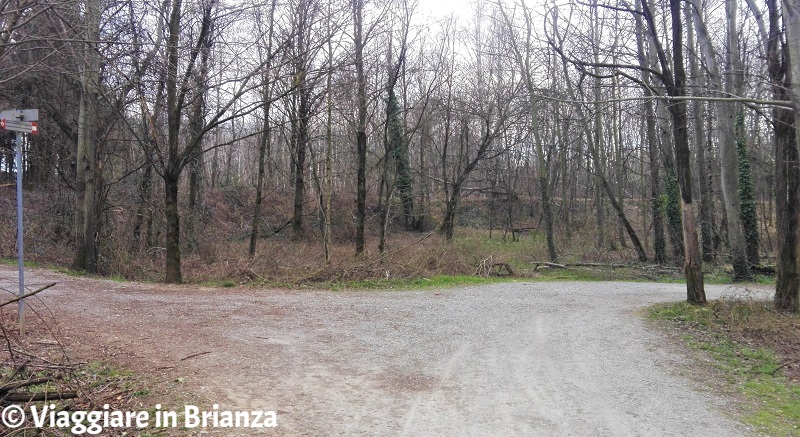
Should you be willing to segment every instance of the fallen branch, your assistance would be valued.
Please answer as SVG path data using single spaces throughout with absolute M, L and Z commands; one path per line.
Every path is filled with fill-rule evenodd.
M 201 352 L 190 355 L 179 360 L 180 361 L 184 361 L 193 358 L 211 353 L 211 351 L 204 351 L 206 352 Z
M 535 264 L 534 271 L 538 270 L 539 266 L 542 265 L 549 267 L 554 268 L 564 269 L 568 267 L 567 265 L 549 262 L 534 262 L 531 264 Z
M 608 268 L 626 268 L 646 270 L 652 270 L 661 273 L 667 273 L 671 271 L 679 271 L 681 268 L 661 265 L 626 264 L 614 263 L 601 263 L 579 262 L 567 264 L 562 264 L 540 261 L 536 262 L 530 262 L 535 266 L 534 270 L 538 269 L 540 266 L 544 266 L 561 269 L 575 267 L 585 267 Z
M 0 303 L 0 308 L 11 304 L 17 302 L 21 300 L 35 295 L 39 293 L 56 285 L 56 283 L 51 283 L 40 288 L 34 291 L 15 298 L 7 301 L 1 304 Z
M 60 400 L 73 399 L 78 398 L 78 394 L 75 392 L 58 392 L 54 393 L 10 393 L 2 397 L 0 400 L 5 403 L 19 403 L 36 402 Z
M 273 230 L 273 235 L 277 235 L 278 234 L 285 228 L 293 222 L 293 218 L 286 219 L 283 223 Z
M 617 264 L 589 263 L 574 263 L 569 266 L 580 267 L 598 267 L 619 268 L 623 268 L 634 267 L 629 265 L 623 264 Z
M 493 255 L 481 261 L 481 262 L 472 275 L 484 277 L 488 277 L 491 273 L 492 267 L 494 263 L 493 260 Z
M 28 380 L 13 382 L 0 386 L 0 395 L 20 388 L 48 383 L 54 381 L 53 378 L 43 377 L 44 378 L 39 378 Z

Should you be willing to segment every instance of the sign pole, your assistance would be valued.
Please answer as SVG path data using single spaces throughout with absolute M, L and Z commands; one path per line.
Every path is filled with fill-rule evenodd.
M 23 134 L 16 131 L 16 184 L 17 188 L 16 192 L 17 208 L 17 235 L 18 257 L 19 289 L 19 297 L 23 297 L 25 293 L 24 280 L 23 227 L 23 208 L 22 185 L 22 144 Z M 20 331 L 21 336 L 25 336 L 25 306 L 24 299 L 20 299 L 18 303 L 18 312 Z
M 16 179 L 17 213 L 17 236 L 19 287 L 18 316 L 20 328 L 20 336 L 25 336 L 25 303 L 23 298 L 25 294 L 24 273 L 24 253 L 23 238 L 24 234 L 23 221 L 23 195 L 22 191 L 23 177 L 23 163 L 22 158 L 24 134 L 39 134 L 37 122 L 39 120 L 38 109 L 14 109 L 0 111 L 0 130 L 6 130 L 15 132 L 16 152 Z

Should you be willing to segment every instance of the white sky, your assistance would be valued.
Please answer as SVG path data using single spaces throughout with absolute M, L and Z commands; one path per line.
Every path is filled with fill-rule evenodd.
M 474 0 L 419 0 L 419 14 L 424 16 L 429 14 L 437 18 L 442 18 L 452 13 L 463 18 L 470 15 L 474 6 Z

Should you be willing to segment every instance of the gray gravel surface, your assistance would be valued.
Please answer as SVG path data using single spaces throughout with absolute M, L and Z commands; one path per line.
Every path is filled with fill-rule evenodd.
M 186 387 L 210 404 L 219 403 L 223 408 L 277 410 L 280 435 L 593 436 L 720 436 L 753 435 L 753 431 L 729 417 L 727 400 L 698 387 L 697 383 L 679 375 L 690 361 L 653 330 L 637 311 L 653 302 L 683 300 L 686 288 L 679 284 L 611 283 L 507 283 L 478 287 L 417 291 L 343 292 L 267 290 L 247 288 L 219 289 L 78 279 L 39 270 L 31 272 L 31 283 L 56 280 L 60 283 L 42 299 L 58 315 L 69 337 L 104 345 L 139 369 L 164 369 L 186 379 Z M 1 267 L 0 281 L 6 289 L 16 276 L 13 269 Z M 732 292 L 727 287 L 707 286 L 710 297 Z M 210 352 L 188 359 L 184 358 L 200 352 Z

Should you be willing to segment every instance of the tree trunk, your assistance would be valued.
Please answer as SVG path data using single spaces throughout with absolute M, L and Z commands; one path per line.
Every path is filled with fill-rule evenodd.
M 759 264 L 759 239 L 758 226 L 750 168 L 750 160 L 747 150 L 747 134 L 744 126 L 745 108 L 742 103 L 735 103 L 732 123 L 734 144 L 737 160 L 737 170 L 739 178 L 738 194 L 740 207 L 740 222 L 742 226 L 745 256 L 748 263 L 754 265 Z M 745 95 L 744 84 L 744 70 L 739 39 L 738 10 L 738 0 L 726 0 L 727 34 L 728 61 L 727 76 L 728 87 L 733 91 L 727 95 L 741 96 Z
M 707 262 L 711 262 L 715 260 L 714 231 L 713 204 L 714 200 L 709 185 L 710 181 L 707 173 L 705 152 L 706 146 L 705 136 L 703 130 L 703 105 L 699 103 L 694 106 L 695 128 L 695 143 L 698 163 L 697 168 L 699 181 L 700 195 L 700 222 L 703 260 Z
M 672 115 L 675 146 L 676 170 L 681 198 L 685 255 L 684 272 L 687 284 L 687 301 L 692 304 L 706 304 L 706 299 L 703 280 L 702 266 L 696 229 L 696 208 L 693 202 L 691 176 L 691 152 L 689 147 L 687 109 L 686 101 L 680 98 L 686 95 L 685 89 L 686 77 L 683 60 L 683 33 L 681 19 L 682 14 L 680 0 L 670 0 L 670 10 L 672 26 L 672 33 L 674 76 L 674 83 L 670 78 L 667 69 L 662 68 L 663 77 L 667 78 L 668 82 L 666 87 L 670 95 L 678 98 L 671 103 L 669 108 Z
M 311 89 L 307 76 L 308 72 L 308 43 L 306 39 L 309 24 L 308 15 L 308 6 L 305 0 L 301 0 L 298 9 L 299 16 L 296 30 L 297 40 L 296 48 L 297 52 L 294 68 L 294 81 L 296 88 L 298 105 L 296 115 L 297 119 L 293 126 L 296 130 L 293 134 L 295 139 L 294 172 L 294 205 L 292 225 L 294 238 L 299 240 L 303 235 L 303 209 L 305 189 L 305 178 L 306 156 L 309 145 L 309 129 Z
M 333 147 L 332 86 L 333 64 L 332 37 L 332 33 L 328 35 L 328 62 L 329 71 L 327 76 L 326 127 L 325 171 L 323 208 L 324 210 L 323 235 L 324 261 L 326 265 L 331 263 L 333 242 L 332 233 L 332 208 L 333 186 Z M 328 11 L 330 16 L 330 1 L 328 4 Z
M 189 196 L 188 203 L 189 213 L 187 231 L 188 246 L 190 251 L 196 250 L 197 245 L 196 226 L 199 218 L 202 201 L 203 172 L 204 168 L 203 150 L 201 145 L 193 146 L 191 142 L 202 135 L 202 129 L 205 124 L 206 96 L 208 85 L 208 66 L 211 47 L 211 37 L 206 37 L 201 43 L 200 65 L 193 79 L 193 89 L 196 94 L 192 103 L 189 116 L 187 142 L 185 149 L 190 150 L 189 157 Z
M 651 76 L 647 69 L 650 65 L 650 58 L 646 52 L 644 42 L 646 38 L 640 16 L 636 14 L 635 18 L 640 34 L 637 40 L 637 52 L 639 64 L 643 69 L 641 73 L 643 85 L 643 92 L 646 99 L 644 103 L 645 123 L 650 175 L 650 203 L 653 222 L 654 248 L 654 261 L 659 264 L 666 263 L 666 249 L 663 220 L 663 210 L 660 191 L 659 162 L 659 149 L 656 128 L 656 114 L 652 99 Z M 637 10 L 641 10 L 641 0 L 637 0 Z
M 176 0 L 172 7 L 168 29 L 169 34 L 167 51 L 168 59 L 166 81 L 167 103 L 167 161 L 162 177 L 164 181 L 165 195 L 166 241 L 166 261 L 165 283 L 182 283 L 180 244 L 180 225 L 178 203 L 179 182 L 181 170 L 180 164 L 179 137 L 181 121 L 181 104 L 178 92 L 178 49 L 180 38 L 180 23 L 182 4 L 182 0 Z
M 366 90 L 366 79 L 364 73 L 363 48 L 364 43 L 362 34 L 363 24 L 363 0 L 353 0 L 355 56 L 358 116 L 356 130 L 357 162 L 357 195 L 356 238 L 355 246 L 357 255 L 363 253 L 365 246 L 365 239 L 364 235 L 366 215 L 366 147 L 367 143 L 366 128 L 367 109 Z
M 734 130 L 734 118 L 736 103 L 719 102 L 715 105 L 719 130 L 720 184 L 723 195 L 728 235 L 731 252 L 731 261 L 734 271 L 733 280 L 738 281 L 750 279 L 751 277 L 747 260 L 746 246 L 741 218 L 741 205 L 739 197 L 739 169 Z M 725 75 L 724 94 L 722 90 L 722 77 L 716 58 L 716 54 L 704 22 L 698 11 L 702 10 L 696 4 L 692 8 L 692 15 L 701 51 L 705 60 L 709 74 L 709 85 L 712 95 L 723 97 L 735 93 L 733 65 L 733 57 L 738 48 L 728 47 L 726 58 L 728 63 Z M 727 17 L 728 46 L 737 39 L 730 34 L 737 32 L 734 15 Z M 730 0 L 726 0 L 726 9 L 730 9 Z
M 388 85 L 388 96 L 386 110 L 386 121 L 384 127 L 384 146 L 383 169 L 378 193 L 380 217 L 380 225 L 378 250 L 381 255 L 385 254 L 386 238 L 390 216 L 391 201 L 399 174 L 399 165 L 398 161 L 401 145 L 404 140 L 404 130 L 399 115 L 399 106 L 394 89 L 396 79 L 391 78 Z M 394 69 L 390 68 L 390 75 L 394 74 Z M 389 55 L 391 58 L 391 46 Z
M 654 243 L 653 247 L 654 253 L 654 261 L 659 264 L 664 264 L 666 261 L 666 245 L 663 220 L 663 209 L 661 197 L 659 170 L 659 147 L 657 143 L 655 112 L 652 101 L 649 99 L 645 101 L 644 110 L 646 114 L 646 137 L 648 144 L 648 152 L 650 175 L 650 201 L 653 224 L 653 229 Z M 648 89 L 645 94 L 651 93 Z
M 265 85 L 265 101 L 262 107 L 263 114 L 262 130 L 259 147 L 258 170 L 255 201 L 253 217 L 251 227 L 251 233 L 248 251 L 248 255 L 252 259 L 255 255 L 260 232 L 261 220 L 261 209 L 263 201 L 263 190 L 265 181 L 267 150 L 271 140 L 271 129 L 269 120 L 270 110 L 270 99 L 266 90 L 269 85 Z
M 711 224 L 713 219 L 711 205 L 714 199 L 710 196 L 709 183 L 706 172 L 704 121 L 704 102 L 696 101 L 692 104 L 693 132 L 693 141 L 695 152 L 697 156 L 697 164 L 696 168 L 699 181 L 700 206 L 699 206 L 702 252 L 703 261 L 710 262 L 714 260 L 713 230 Z M 688 2 L 685 5 L 685 14 L 687 22 L 687 44 L 690 50 L 695 50 L 695 28 L 697 24 L 693 20 L 692 4 Z M 700 80 L 700 58 L 696 54 L 689 58 L 691 76 Z M 698 89 L 692 94 L 702 96 L 702 91 Z
M 615 159 L 614 158 L 615 168 L 616 201 L 619 207 L 615 209 L 621 219 L 618 224 L 617 231 L 617 236 L 619 243 L 622 248 L 628 248 L 624 233 L 632 231 L 629 222 L 626 226 L 627 219 L 623 220 L 625 207 L 625 185 L 626 163 L 624 149 L 623 145 L 624 143 L 621 126 L 623 113 L 622 112 L 621 106 L 618 102 L 614 107 L 613 128 Z M 620 98 L 618 78 L 614 76 L 614 98 Z M 640 261 L 645 252 L 640 243 L 637 248 L 643 250 L 639 254 Z M 613 62 L 617 63 L 616 56 Z M 624 212 L 621 217 L 619 212 Z
M 718 120 L 721 132 L 720 140 L 721 178 L 720 182 L 725 202 L 725 206 L 728 229 L 728 237 L 731 249 L 731 260 L 734 271 L 734 281 L 740 281 L 752 279 L 747 258 L 747 247 L 742 220 L 742 207 L 739 195 L 740 184 L 739 173 L 739 159 L 736 146 L 735 119 L 739 103 L 723 103 L 719 105 L 720 109 Z M 736 85 L 738 73 L 734 70 L 741 67 L 737 64 L 738 54 L 738 47 L 730 47 L 737 42 L 736 10 L 735 1 L 726 0 L 727 36 L 725 95 L 738 95 L 740 86 Z
M 95 247 L 96 181 L 96 156 L 95 139 L 97 120 L 97 107 L 99 80 L 99 52 L 94 47 L 99 37 L 99 21 L 102 3 L 98 0 L 87 0 L 85 4 L 86 38 L 84 45 L 85 60 L 81 80 L 82 90 L 79 109 L 77 159 L 76 203 L 75 210 L 76 248 L 73 264 L 73 268 L 93 273 L 97 271 Z
M 660 155 L 664 163 L 665 177 L 665 201 L 663 206 L 667 222 L 667 230 L 674 260 L 683 260 L 685 256 L 683 233 L 682 215 L 680 209 L 680 192 L 677 175 L 674 152 L 674 136 L 668 120 L 672 117 L 664 104 L 658 104 L 660 114 L 658 116 L 661 139 Z
M 672 67 L 665 51 L 659 40 L 659 33 L 649 6 L 646 1 L 642 3 L 643 16 L 647 21 L 651 40 L 656 49 L 661 70 L 660 77 L 667 93 L 673 99 L 667 104 L 672 119 L 677 181 L 680 191 L 683 225 L 683 235 L 685 251 L 684 272 L 687 285 L 687 301 L 691 304 L 706 304 L 706 298 L 704 289 L 702 267 L 696 228 L 696 207 L 693 202 L 691 176 L 691 152 L 689 146 L 686 94 L 686 77 L 683 54 L 683 34 L 681 0 L 669 0 L 672 31 Z
M 530 130 L 534 137 L 534 145 L 536 157 L 536 169 L 546 235 L 548 254 L 551 262 L 558 263 L 558 256 L 555 243 L 551 195 L 551 188 L 548 180 L 549 170 L 549 164 L 545 156 L 543 141 L 539 126 L 539 113 L 537 92 L 533 75 L 532 55 L 530 43 L 534 32 L 534 21 L 530 11 L 526 7 L 525 12 L 525 44 L 521 47 L 514 37 L 510 39 L 516 60 L 522 74 L 528 96 L 528 114 L 530 121 Z M 501 12 L 508 27 L 512 28 L 512 22 L 501 5 Z M 513 199 L 508 200 L 513 203 Z
M 170 283 L 182 283 L 181 262 L 180 235 L 180 223 L 178 205 L 179 175 L 165 174 L 163 178 L 165 186 L 165 207 L 166 229 L 166 267 L 165 282 Z
M 747 260 L 750 265 L 758 265 L 760 262 L 760 256 L 759 252 L 760 244 L 756 205 L 754 195 L 754 191 L 750 160 L 747 144 L 748 140 L 745 131 L 745 114 L 744 107 L 740 106 L 736 114 L 735 131 L 735 138 L 738 161 L 738 169 L 740 177 L 739 195 L 741 207 L 741 217 L 746 245 L 746 250 Z
M 299 119 L 297 125 L 298 130 L 297 137 L 295 162 L 294 197 L 294 205 L 292 226 L 294 238 L 298 239 L 302 237 L 303 221 L 303 208 L 305 188 L 305 178 L 306 154 L 308 139 L 308 116 L 307 98 L 301 96 L 300 101 L 300 109 L 298 112 Z
M 134 218 L 132 252 L 139 252 L 141 249 L 141 232 L 144 222 L 145 214 L 149 209 L 149 203 L 151 199 L 152 185 L 152 172 L 153 166 L 149 157 L 148 157 L 141 176 L 138 189 L 139 197 Z
M 461 185 L 457 183 L 452 185 L 451 189 L 451 193 L 446 202 L 443 222 L 440 228 L 440 232 L 444 235 L 447 240 L 452 240 L 454 233 L 456 211 L 461 194 Z
M 418 198 L 414 228 L 418 231 L 422 232 L 427 230 L 427 217 L 430 201 L 428 181 L 428 170 L 425 158 L 427 141 L 429 137 L 429 129 L 427 120 L 421 120 L 419 140 L 419 184 L 417 184 Z
M 329 0 L 327 6 L 328 15 L 327 20 L 328 29 L 327 42 L 328 70 L 326 81 L 326 125 L 325 142 L 326 146 L 325 151 L 325 173 L 323 199 L 323 238 L 324 260 L 326 265 L 330 264 L 332 257 L 333 242 L 332 231 L 332 208 L 333 186 L 333 110 L 332 95 L 333 89 L 332 85 L 333 69 L 333 27 L 331 11 L 331 6 L 332 0 Z
M 800 239 L 800 172 L 798 149 L 800 137 L 797 133 L 797 121 L 800 117 L 800 86 L 796 78 L 800 78 L 800 62 L 790 62 L 800 58 L 800 47 L 796 41 L 800 41 L 800 7 L 795 0 L 783 0 L 783 17 L 787 44 L 783 48 L 781 43 L 782 35 L 778 0 L 768 0 L 770 26 L 767 48 L 769 73 L 772 84 L 774 99 L 779 100 L 792 99 L 794 110 L 775 107 L 773 111 L 774 136 L 776 144 L 776 203 L 778 254 L 777 263 L 776 293 L 774 299 L 775 308 L 781 311 L 796 312 L 800 311 L 800 268 L 797 250 Z

